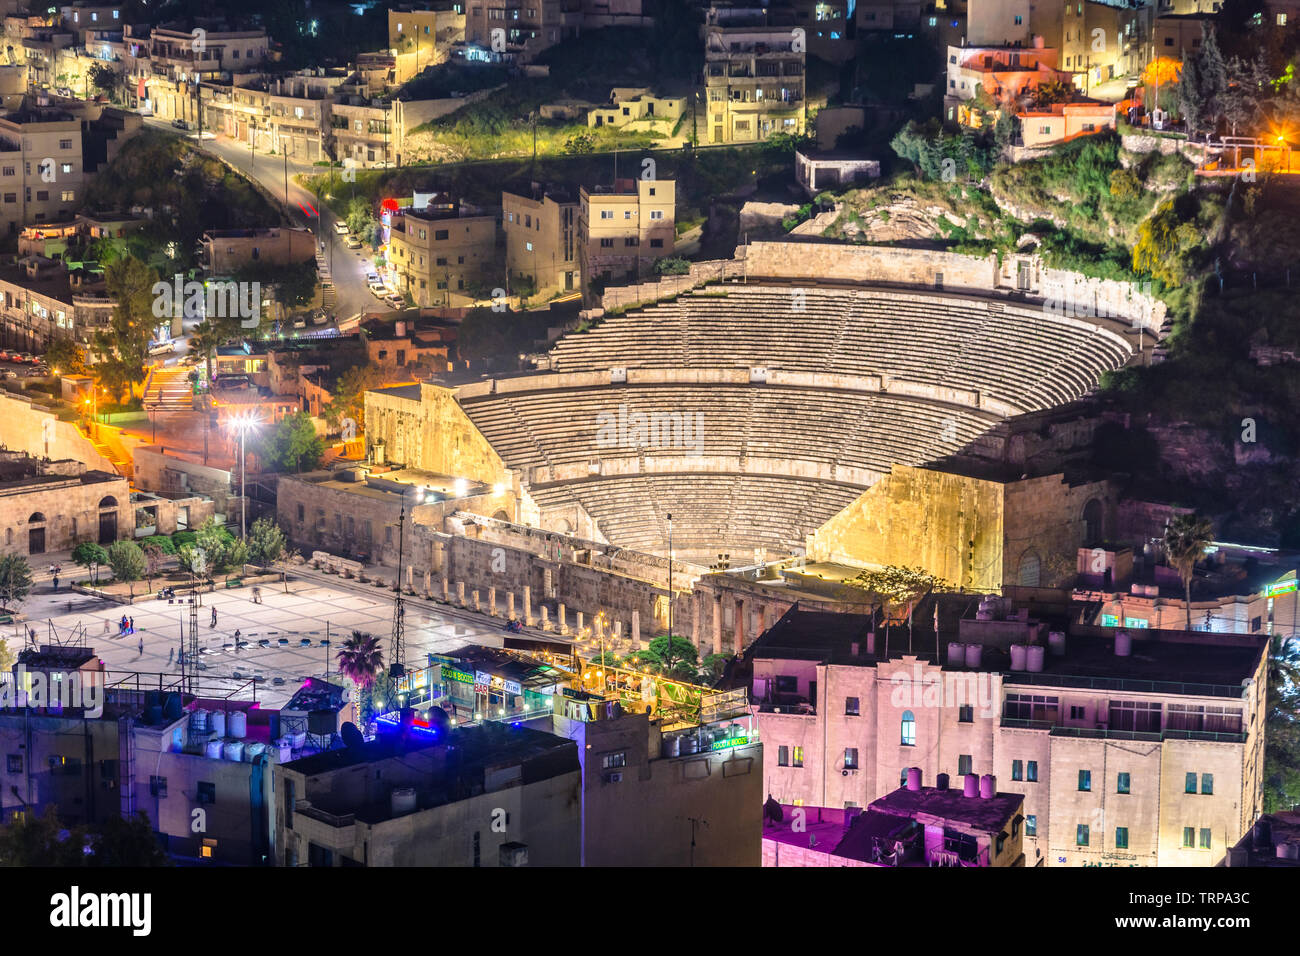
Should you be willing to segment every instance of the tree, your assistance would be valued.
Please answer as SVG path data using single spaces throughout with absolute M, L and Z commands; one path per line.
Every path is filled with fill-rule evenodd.
M 0 831 L 0 867 L 157 867 L 174 865 L 162 849 L 150 823 L 142 811 L 127 818 L 112 815 L 102 823 L 67 827 L 58 819 L 56 808 L 51 803 L 41 817 L 27 812 L 20 814 Z
M 6 609 L 12 610 L 27 597 L 31 590 L 33 581 L 30 565 L 25 557 L 18 555 L 0 555 L 0 601 Z
M 214 518 L 208 518 L 199 528 L 196 535 L 195 546 L 204 554 L 208 568 L 215 571 L 225 571 L 235 564 L 238 556 L 235 552 L 236 541 L 232 533 L 224 525 L 218 525 Z
M 919 567 L 891 566 L 874 569 L 864 569 L 853 578 L 845 582 L 849 589 L 867 592 L 879 598 L 885 617 L 887 647 L 889 630 L 892 620 L 890 612 L 907 608 L 909 627 L 909 647 L 911 638 L 911 615 L 917 602 L 932 591 L 949 589 L 950 585 L 945 581 Z
M 45 363 L 58 374 L 85 374 L 89 371 L 84 348 L 72 339 L 59 337 L 52 340 L 44 353 Z
M 145 573 L 149 588 L 152 590 L 152 580 L 159 575 L 165 555 L 162 547 L 155 543 L 146 543 L 142 549 L 144 555 L 146 568 Z
M 204 551 L 194 544 L 182 544 L 178 550 L 179 567 L 190 576 L 192 586 L 207 577 L 210 567 L 207 556 Z
M 1183 584 L 1185 593 L 1186 628 L 1189 632 L 1193 629 L 1190 608 L 1190 595 L 1195 566 L 1204 554 L 1207 547 L 1213 539 L 1213 529 L 1210 521 L 1195 514 L 1182 514 L 1171 519 L 1166 526 L 1163 535 L 1162 548 L 1170 565 L 1177 571 Z
M 346 369 L 340 376 L 333 388 L 330 403 L 323 409 L 326 420 L 333 428 L 344 428 L 347 421 L 352 421 L 352 438 L 360 437 L 364 432 L 365 393 L 383 383 L 383 372 L 376 366 L 365 364 Z
M 280 560 L 284 554 L 286 545 L 286 535 L 273 518 L 265 516 L 255 520 L 249 530 L 247 539 L 249 557 L 253 563 L 263 566 L 269 566 Z
M 359 718 L 364 728 L 368 726 L 373 713 L 373 691 L 383 667 L 383 651 L 379 638 L 354 629 L 349 638 L 345 640 L 337 655 L 337 660 L 340 672 L 357 686 L 360 692 L 359 699 L 360 709 Z
M 108 549 L 108 563 L 113 572 L 115 581 L 128 583 L 130 596 L 133 597 L 133 584 L 142 578 L 146 569 L 146 563 L 144 553 L 132 540 L 122 540 L 113 543 Z
M 271 470 L 280 472 L 310 470 L 318 466 L 324 455 L 324 444 L 317 432 L 310 416 L 303 412 L 297 412 L 282 419 L 264 436 L 258 439 L 258 457 Z
M 96 63 L 91 65 L 87 73 L 91 85 L 102 94 L 110 97 L 116 91 L 119 81 L 119 74 L 110 65 Z
M 1268 709 L 1265 725 L 1265 765 L 1263 785 L 1264 811 L 1271 812 L 1289 809 L 1300 802 L 1300 639 L 1293 635 L 1275 635 L 1270 641 L 1267 675 L 1267 695 Z
M 102 546 L 94 542 L 87 541 L 77 545 L 72 552 L 72 561 L 86 568 L 91 573 L 94 583 L 98 584 L 98 568 L 108 562 L 108 553 Z
M 649 648 L 637 655 L 640 661 L 649 667 L 665 675 L 688 681 L 697 680 L 698 658 L 698 651 L 688 639 L 678 636 L 662 635 L 651 640 Z
M 0 672 L 5 673 L 11 673 L 14 665 L 16 662 L 16 657 L 10 649 L 8 645 L 7 639 L 0 638 Z
M 129 256 L 105 266 L 105 278 L 108 295 L 116 301 L 108 328 L 95 333 L 95 349 L 105 357 L 95 366 L 102 384 L 116 395 L 129 394 L 133 387 L 144 380 L 150 337 L 159 320 L 153 313 L 154 294 L 152 290 L 158 279 L 156 272 L 134 256 Z
M 367 199 L 356 197 L 351 200 L 346 208 L 345 220 L 350 232 L 359 237 L 367 237 L 377 220 Z

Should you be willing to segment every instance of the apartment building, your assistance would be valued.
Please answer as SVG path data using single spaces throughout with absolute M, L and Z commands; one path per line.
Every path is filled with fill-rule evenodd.
M 532 284 L 539 294 L 555 291 L 574 291 L 581 283 L 578 250 L 579 201 L 573 194 L 557 187 L 535 184 L 527 195 L 502 192 L 502 225 L 505 236 L 507 270 L 513 284 L 520 278 Z
M 705 45 L 705 92 L 707 104 L 707 131 L 699 131 L 700 138 L 710 143 L 762 142 L 774 133 L 802 134 L 805 128 L 805 46 L 788 26 L 769 25 L 766 12 L 709 8 L 703 30 Z
M 45 107 L 26 107 L 0 117 L 0 228 L 13 235 L 26 224 L 70 219 L 82 200 L 85 177 L 82 153 L 82 124 L 75 116 L 60 109 Z
M 564 4 L 559 0 L 465 0 L 466 8 L 464 34 L 466 42 L 490 51 L 496 58 L 513 59 L 528 62 L 543 50 L 559 42 L 565 35 Z
M 656 260 L 672 255 L 675 242 L 675 180 L 619 179 L 611 186 L 583 187 L 579 192 L 578 249 L 579 269 L 584 290 L 594 281 L 618 284 L 635 281 L 650 274 Z
M 203 234 L 201 242 L 201 264 L 211 275 L 228 276 L 245 267 L 255 264 L 282 266 L 313 261 L 317 248 L 317 241 L 314 233 L 308 228 L 267 228 L 230 230 L 209 230 Z
M 446 61 L 454 44 L 464 41 L 466 25 L 465 0 L 436 4 L 402 5 L 388 8 L 388 47 L 394 57 L 397 70 L 395 81 L 401 83 L 420 73 L 424 68 Z
M 329 133 L 333 143 L 335 160 L 341 162 L 350 160 L 361 168 L 384 167 L 392 165 L 399 152 L 391 104 L 352 94 L 340 94 L 329 107 L 330 126 Z
M 72 339 L 84 345 L 92 343 L 95 332 L 107 329 L 116 302 L 107 295 L 102 276 L 68 272 L 60 262 L 28 255 L 13 266 L 0 267 L 0 323 L 7 345 L 31 351 L 43 351 L 54 338 Z
M 377 739 L 273 766 L 275 863 L 287 866 L 578 866 L 582 772 L 575 743 L 540 731 L 490 722 L 451 729 L 413 725 L 381 731 Z
M 121 30 L 122 20 L 122 8 L 120 4 L 107 4 L 79 1 L 60 6 L 59 11 L 63 28 L 71 30 L 78 34 L 78 39 L 84 42 L 88 31 L 111 29 Z
M 1024 794 L 1026 865 L 1212 866 L 1240 839 L 1260 812 L 1264 746 L 1266 639 L 1246 636 L 1073 627 L 1058 632 L 1020 612 L 1003 617 L 983 603 L 978 618 L 963 618 L 965 600 L 940 604 L 938 636 L 926 625 L 934 611 L 929 600 L 916 610 L 914 631 L 905 624 L 887 629 L 869 617 L 791 610 L 747 652 L 739 672 L 748 681 L 767 753 L 764 788 L 783 805 L 860 807 L 906 783 L 909 768 L 918 768 L 926 780 L 988 773 Z
M 1060 67 L 1071 75 L 1074 85 L 1085 95 L 1115 103 L 1125 97 L 1130 79 L 1136 81 L 1146 66 L 1154 11 L 1150 6 L 1122 7 L 1095 0 L 1065 5 L 1062 32 Z
M 505 283 L 499 267 L 498 220 L 496 214 L 480 214 L 443 195 L 419 208 L 408 207 L 390 215 L 388 265 L 391 282 L 420 307 L 462 305 L 490 295 L 491 283 L 499 281 L 504 290 Z
M 1011 47 L 951 47 L 947 49 L 945 112 L 948 120 L 969 125 L 978 125 L 969 107 L 981 104 L 991 108 L 1006 104 L 1037 89 L 1039 85 L 1055 81 L 1070 82 L 1070 75 L 1057 69 L 1060 50 L 1039 46 L 1029 48 Z
M 968 775 L 953 789 L 946 774 L 940 774 L 934 787 L 923 787 L 920 768 L 911 768 L 904 786 L 862 808 L 779 806 L 773 801 L 766 809 L 763 831 L 763 867 L 1023 867 L 1024 793 L 997 792 L 994 777 Z
M 855 17 L 858 31 L 892 31 L 896 29 L 914 28 L 919 25 L 923 4 L 918 0 L 862 0 L 855 6 Z
M 197 20 L 192 25 L 172 24 L 150 28 L 126 26 L 123 37 L 125 53 L 124 73 L 139 106 L 151 109 L 156 116 L 166 119 L 180 118 L 197 125 L 199 106 L 198 84 L 204 80 L 218 79 L 222 73 L 231 74 L 259 70 L 267 58 L 269 41 L 264 28 L 237 29 L 219 21 Z

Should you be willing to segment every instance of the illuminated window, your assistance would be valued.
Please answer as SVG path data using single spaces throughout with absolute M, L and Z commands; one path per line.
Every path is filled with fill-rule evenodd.
M 624 751 L 605 755 L 602 759 L 602 768 L 607 770 L 621 768 L 626 766 L 626 752 Z
M 793 746 L 793 766 L 799 768 L 803 767 L 803 750 L 802 746 Z
M 909 711 L 904 712 L 901 722 L 901 744 L 904 746 L 915 746 L 915 720 L 913 712 Z

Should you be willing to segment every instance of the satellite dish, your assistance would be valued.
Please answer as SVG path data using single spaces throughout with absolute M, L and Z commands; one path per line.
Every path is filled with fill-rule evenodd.
M 340 731 L 345 747 L 350 748 L 359 748 L 363 746 L 365 742 L 364 737 L 356 725 L 349 720 L 343 723 Z

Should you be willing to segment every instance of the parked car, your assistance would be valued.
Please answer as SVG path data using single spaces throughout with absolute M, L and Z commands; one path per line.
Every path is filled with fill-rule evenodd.
M 381 281 L 378 273 L 373 271 L 367 272 L 366 279 L 367 283 L 371 284 L 378 283 Z
M 175 128 L 181 130 L 189 130 L 190 126 L 184 119 L 177 119 L 173 120 L 171 125 Z
M 4 349 L 0 349 L 0 361 L 10 361 L 10 354 L 8 350 Z
M 384 297 L 384 301 L 394 310 L 403 310 L 406 306 L 406 301 L 404 296 L 394 293 Z
M 23 373 L 25 377 L 41 377 L 43 374 L 39 368 L 34 367 L 28 369 Z
M 376 297 L 381 299 L 385 297 L 389 294 L 386 286 L 381 282 L 375 280 L 368 284 L 369 291 Z
M 307 323 L 305 316 L 299 315 L 294 318 L 292 325 L 294 329 L 304 329 Z
M 342 235 L 346 235 L 350 232 L 347 225 L 343 220 L 336 220 L 334 224 L 334 229 L 337 234 Z
M 34 356 L 28 352 L 22 352 L 14 356 L 13 360 L 26 364 L 30 364 L 33 360 Z
M 3 378 L 8 379 L 16 379 L 19 377 L 17 372 L 11 369 L 3 370 Z
M 319 325 L 325 324 L 330 321 L 330 315 L 323 309 L 317 310 L 312 314 L 312 324 Z
M 362 242 L 360 238 L 354 235 L 350 234 L 343 240 L 346 247 L 354 250 L 362 248 Z

